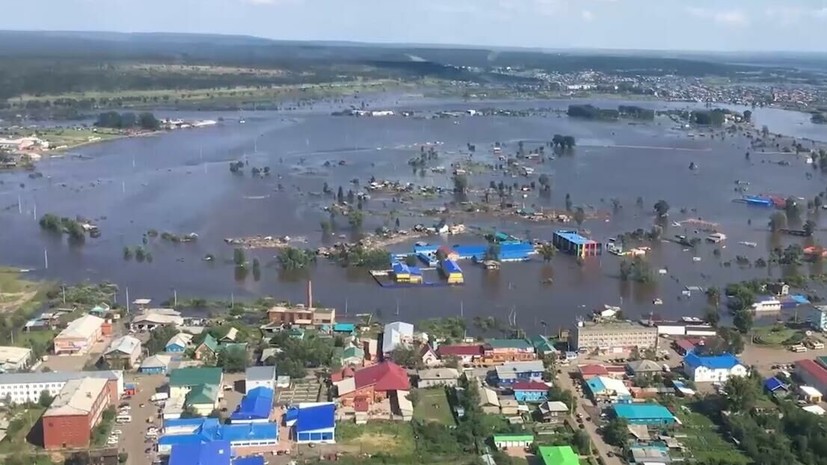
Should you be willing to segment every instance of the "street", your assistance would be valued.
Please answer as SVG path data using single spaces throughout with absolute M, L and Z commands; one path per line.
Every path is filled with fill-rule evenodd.
M 155 460 L 154 441 L 145 439 L 147 428 L 152 425 L 160 429 L 162 425 L 162 421 L 158 419 L 158 408 L 149 400 L 156 390 L 168 381 L 165 375 L 144 375 L 136 376 L 128 376 L 126 382 L 137 384 L 137 393 L 130 399 L 125 401 L 130 407 L 131 423 L 115 424 L 114 428 L 122 431 L 118 445 L 119 451 L 128 453 L 128 460 L 126 465 L 147 465 Z M 147 419 L 151 419 L 151 423 L 147 423 Z M 145 451 L 150 448 L 149 454 Z
M 575 415 L 578 413 L 582 416 L 584 428 L 591 438 L 598 454 L 606 465 L 622 465 L 621 461 L 616 455 L 613 446 L 609 445 L 604 442 L 602 437 L 597 431 L 597 426 L 595 422 L 600 418 L 587 411 L 587 407 L 592 407 L 592 402 L 582 395 L 582 391 L 578 390 L 575 386 L 576 381 L 564 370 L 564 373 L 558 376 L 555 382 L 564 390 L 570 390 L 575 396 L 577 403 L 575 410 Z M 591 416 L 592 421 L 585 421 Z M 609 456 L 609 452 L 612 452 L 612 456 Z

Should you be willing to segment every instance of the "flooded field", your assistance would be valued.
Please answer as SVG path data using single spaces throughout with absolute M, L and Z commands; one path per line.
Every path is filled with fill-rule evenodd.
M 24 172 L 0 173 L 0 264 L 32 269 L 40 277 L 70 281 L 108 279 L 129 290 L 131 297 L 169 298 L 175 289 L 179 297 L 247 298 L 264 294 L 301 303 L 306 279 L 312 277 L 315 301 L 353 314 L 380 310 L 386 320 L 398 312 L 401 319 L 414 320 L 438 316 L 507 316 L 513 308 L 524 327 L 543 320 L 553 327 L 570 325 L 575 316 L 603 304 L 622 304 L 627 315 L 636 316 L 654 311 L 663 317 L 702 313 L 706 303 L 702 294 L 678 300 L 684 286 L 717 286 L 778 270 L 722 266 L 737 255 L 765 259 L 771 246 L 767 223 L 771 210 L 734 203 L 736 180 L 749 181 L 749 193 L 774 193 L 811 199 L 826 187 L 827 179 L 793 154 L 755 152 L 745 160 L 750 141 L 738 135 L 725 138 L 691 137 L 665 117 L 651 123 L 587 122 L 552 113 L 531 117 L 466 117 L 437 119 L 332 117 L 328 109 L 298 113 L 198 114 L 198 118 L 225 118 L 217 127 L 112 142 L 87 147 L 61 158 L 45 160 L 37 168 L 45 176 L 33 180 Z M 728 238 L 719 258 L 707 243 L 692 253 L 673 243 L 657 243 L 648 259 L 654 269 L 668 269 L 646 288 L 617 279 L 620 259 L 608 254 L 578 263 L 561 253 L 550 262 L 507 263 L 495 274 L 465 263 L 465 286 L 452 288 L 380 289 L 365 269 L 344 269 L 321 260 L 308 276 L 280 272 L 272 249 L 249 251 L 263 263 L 261 279 L 236 280 L 232 264 L 233 249 L 223 239 L 257 234 L 306 238 L 308 248 L 322 243 L 320 221 L 328 217 L 322 209 L 331 200 L 319 195 L 325 182 L 335 191 L 340 186 L 357 190 L 349 180 L 385 179 L 452 188 L 450 173 L 421 175 L 407 164 L 422 144 L 435 143 L 441 166 L 467 156 L 467 143 L 476 145 L 475 162 L 496 163 L 491 148 L 496 141 L 505 145 L 504 152 L 514 153 L 522 140 L 527 151 L 550 140 L 554 134 L 573 135 L 578 142 L 573 154 L 536 164 L 532 179 L 504 177 L 499 171 L 469 176 L 471 188 L 485 188 L 491 182 L 529 182 L 545 172 L 551 179 L 552 194 L 545 198 L 532 191 L 522 200 L 526 207 L 563 209 L 567 193 L 573 204 L 604 215 L 606 219 L 586 221 L 583 225 L 598 242 L 637 228 L 651 229 L 654 203 L 663 198 L 672 206 L 664 238 L 685 233 L 672 222 L 694 217 L 717 223 Z M 35 217 L 47 213 L 94 218 L 103 235 L 77 247 L 40 230 Z M 766 123 L 772 131 L 824 141 L 825 130 L 807 123 L 806 115 L 758 108 L 753 115 L 757 128 Z M 449 218 L 473 226 L 496 228 L 514 235 L 549 240 L 553 231 L 565 226 L 491 217 L 458 215 Z M 375 195 L 366 206 L 365 232 L 387 223 L 396 208 L 403 229 L 418 223 L 433 224 L 434 219 L 405 215 L 405 206 L 391 205 L 390 196 Z M 149 242 L 153 263 L 123 260 L 123 247 L 139 245 L 148 229 L 200 236 L 196 242 L 175 244 L 155 238 Z M 435 103 L 412 101 L 399 104 L 419 111 L 493 107 L 566 107 L 570 102 Z M 233 175 L 227 167 L 232 160 L 246 160 L 245 175 Z M 270 177 L 252 178 L 248 171 L 250 167 L 270 167 Z M 453 200 L 450 194 L 426 202 L 436 208 Z M 478 240 L 470 237 L 449 237 L 448 244 Z M 407 252 L 412 244 L 396 244 L 391 252 Z M 617 199 L 623 207 L 613 215 L 611 199 Z M 619 102 L 588 102 L 603 107 L 616 107 Z M 202 259 L 208 253 L 217 257 L 210 263 Z M 654 298 L 663 299 L 663 306 L 651 305 Z M 757 242 L 753 249 L 738 242 Z M 44 250 L 48 257 L 48 269 L 44 269 Z

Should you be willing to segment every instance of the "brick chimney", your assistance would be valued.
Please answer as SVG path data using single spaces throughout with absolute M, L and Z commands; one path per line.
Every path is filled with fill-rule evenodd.
M 306 293 L 307 291 L 307 308 L 312 309 L 313 307 L 312 285 L 312 281 L 308 280 L 307 284 L 307 288 Z

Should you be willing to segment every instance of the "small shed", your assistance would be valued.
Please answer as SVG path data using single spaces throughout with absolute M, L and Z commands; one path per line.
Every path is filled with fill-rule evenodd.
M 811 404 L 817 404 L 821 402 L 823 397 L 821 392 L 815 388 L 810 386 L 803 385 L 799 387 L 799 391 L 802 399 Z
M 154 355 L 145 359 L 141 364 L 139 368 L 139 371 L 144 374 L 162 374 L 166 373 L 171 359 L 169 357 L 165 357 L 161 355 Z
M 514 447 L 529 447 L 534 441 L 534 436 L 530 434 L 526 434 L 522 435 L 518 434 L 505 434 L 501 435 L 493 435 L 493 444 L 499 449 L 506 449 Z

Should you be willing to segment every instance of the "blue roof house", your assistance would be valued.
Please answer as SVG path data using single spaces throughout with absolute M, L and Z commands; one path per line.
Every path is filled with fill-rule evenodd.
M 520 381 L 541 381 L 545 368 L 542 361 L 536 360 L 532 361 L 523 361 L 509 362 L 495 367 L 495 372 L 497 384 L 501 386 L 508 386 Z
M 216 442 L 227 441 L 233 450 L 239 447 L 270 447 L 278 444 L 278 426 L 274 423 L 257 423 L 223 424 L 216 418 L 196 418 L 190 419 L 164 420 L 164 433 L 158 440 L 157 450 L 159 454 L 170 454 L 173 448 L 182 444 L 210 444 Z
M 784 383 L 776 377 L 770 377 L 765 380 L 763 384 L 764 389 L 769 393 L 778 396 L 784 396 L 788 394 L 789 390 L 789 386 Z
M 297 415 L 293 429 L 296 442 L 300 444 L 319 443 L 335 443 L 335 406 L 332 402 L 324 403 L 300 404 L 297 413 Z
M 190 443 L 177 444 L 172 447 L 168 464 L 171 465 L 231 465 L 231 459 L 232 455 L 230 443 L 227 441 L 214 441 L 209 443 L 200 443 L 196 442 Z
M 230 416 L 230 422 L 234 424 L 239 423 L 265 423 L 269 421 L 270 416 L 273 406 L 274 394 L 273 390 L 265 387 L 257 387 L 252 389 L 244 396 L 236 409 Z
M 732 376 L 746 376 L 748 372 L 747 368 L 738 358 L 731 354 L 711 355 L 700 355 L 695 352 L 690 352 L 684 358 L 683 364 L 685 374 L 695 382 L 725 382 Z
M 635 425 L 658 426 L 665 426 L 677 423 L 675 416 L 665 407 L 661 405 L 652 403 L 645 404 L 618 404 L 613 406 L 614 413 L 618 418 L 622 418 L 627 420 L 629 424 Z

